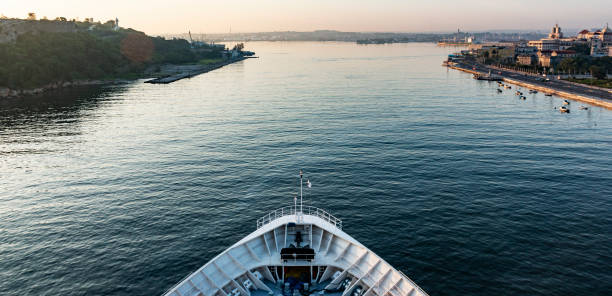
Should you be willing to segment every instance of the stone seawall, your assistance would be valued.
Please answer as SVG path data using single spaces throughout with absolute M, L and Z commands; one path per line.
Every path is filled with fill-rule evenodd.
M 77 26 L 75 22 L 67 21 L 37 20 L 9 19 L 0 19 L 0 43 L 14 42 L 20 35 L 27 33 L 33 33 L 37 34 L 43 32 L 77 32 Z
M 502 81 L 509 83 L 528 88 L 540 91 L 541 92 L 553 94 L 561 97 L 573 100 L 582 102 L 612 110 L 612 102 L 593 97 L 586 96 L 564 91 L 557 90 L 543 85 L 538 85 L 504 77 Z M 481 72 L 456 66 L 450 65 L 447 67 L 454 69 L 465 72 L 473 74 L 486 74 Z
M 569 99 L 586 103 L 597 106 L 603 107 L 612 110 L 612 102 L 602 100 L 595 98 L 585 96 L 563 91 L 561 91 L 550 88 L 523 82 L 521 81 L 505 78 L 504 77 L 504 82 L 505 82 L 536 90 L 543 92 L 552 94 Z

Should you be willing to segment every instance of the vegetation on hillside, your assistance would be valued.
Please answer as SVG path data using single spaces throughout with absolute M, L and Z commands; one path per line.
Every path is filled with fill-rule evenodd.
M 30 89 L 44 86 L 50 83 L 89 79 L 104 79 L 137 77 L 149 66 L 167 63 L 196 63 L 203 59 L 218 59 L 222 57 L 222 49 L 210 47 L 204 47 L 193 49 L 187 41 L 182 39 L 166 40 L 160 37 L 149 37 L 143 33 L 128 29 L 123 29 L 119 31 L 101 30 L 55 33 L 46 32 L 35 34 L 29 33 L 19 36 L 16 42 L 0 44 L 0 87 L 8 87 L 14 89 Z
M 46 33 L 38 35 L 28 34 L 21 35 L 14 44 L 0 44 L 0 70 L 0 86 L 19 89 L 39 87 L 54 82 L 69 81 L 80 79 L 106 78 L 130 70 L 130 65 L 120 53 L 118 45 L 94 37 L 86 33 Z
M 207 58 L 203 59 L 202 58 L 199 62 L 198 60 L 198 64 L 203 65 L 216 64 L 221 62 L 224 60 L 221 58 Z

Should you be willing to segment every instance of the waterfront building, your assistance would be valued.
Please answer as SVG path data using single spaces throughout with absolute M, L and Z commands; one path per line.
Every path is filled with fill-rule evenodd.
M 557 64 L 562 60 L 566 58 L 570 58 L 578 56 L 576 52 L 572 50 L 560 50 L 550 51 L 539 51 L 537 55 L 538 59 L 538 64 L 543 67 L 551 67 Z
M 592 32 L 587 30 L 583 30 L 579 32 L 577 37 L 591 44 L 591 56 L 595 57 L 599 57 L 612 56 L 610 52 L 612 48 L 612 31 L 607 23 L 606 26 L 599 30 Z
M 600 30 L 593 31 L 583 30 L 582 31 L 578 33 L 577 38 L 582 39 L 587 41 L 591 41 L 595 39 L 599 39 L 600 40 L 607 46 L 611 46 L 612 44 L 612 31 L 609 27 L 607 23 L 605 27 L 604 27 Z
M 555 50 L 559 48 L 559 44 L 558 39 L 551 39 L 545 38 L 547 39 L 543 39 L 531 41 L 527 42 L 529 46 L 537 48 L 538 51 L 542 51 Z
M 573 50 L 559 50 L 557 51 L 553 51 L 551 55 L 562 59 L 567 58 L 572 58 L 577 56 L 577 52 Z
M 578 33 L 577 38 L 583 42 L 587 42 L 590 43 L 591 49 L 590 55 L 596 57 L 612 56 L 610 53 L 610 49 L 612 48 L 612 31 L 607 24 L 600 30 L 593 31 L 583 30 Z
M 534 55 L 536 54 L 538 50 L 537 47 L 531 46 L 527 46 L 526 44 L 522 44 L 516 47 L 515 48 L 515 53 L 518 55 Z
M 577 38 L 579 39 L 588 40 L 589 38 L 589 33 L 591 33 L 587 30 L 583 30 L 581 31 L 577 34 Z
M 537 56 L 538 62 L 539 65 L 543 67 L 550 67 L 553 63 L 553 59 L 550 53 L 550 51 L 543 51 L 545 52 L 540 51 Z
M 468 48 L 469 50 L 474 52 L 475 51 L 484 50 L 495 49 L 499 48 L 514 47 L 516 43 L 510 42 L 487 42 L 485 43 L 474 43 L 470 44 Z
M 580 42 L 573 38 L 555 39 L 546 38 L 538 40 L 528 42 L 528 46 L 535 47 L 539 51 L 552 50 L 550 51 L 559 50 L 565 50 L 575 45 Z
M 594 57 L 601 57 L 612 56 L 610 53 L 612 50 L 612 46 L 606 46 L 602 40 L 595 38 L 591 40 L 591 48 L 590 55 Z
M 521 55 L 518 55 L 517 58 L 517 64 L 522 65 L 531 65 L 533 64 L 535 59 L 533 55 L 530 55 L 525 54 Z
M 550 35 L 549 33 L 548 38 L 544 38 L 539 40 L 528 41 L 528 46 L 536 47 L 538 51 L 544 51 L 551 50 L 549 51 L 561 50 L 565 50 L 573 46 L 577 43 L 577 38 L 573 37 L 568 38 L 564 38 L 561 28 L 557 23 L 552 29 Z

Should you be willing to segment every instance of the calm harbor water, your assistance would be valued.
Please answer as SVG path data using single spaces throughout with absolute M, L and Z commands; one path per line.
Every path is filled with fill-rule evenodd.
M 610 295 L 612 280 L 612 111 L 595 107 L 579 111 L 580 103 L 572 102 L 570 115 L 557 112 L 561 98 L 530 95 L 522 102 L 510 90 L 498 95 L 495 84 L 476 81 L 466 74 L 445 69 L 439 65 L 449 50 L 429 44 L 403 44 L 364 46 L 348 43 L 260 43 L 246 44 L 262 58 L 237 63 L 197 77 L 167 85 L 132 84 L 91 89 L 76 89 L 43 98 L 0 102 L 0 295 L 157 295 L 256 228 L 256 219 L 273 209 L 291 204 L 298 189 L 297 171 L 302 167 L 314 186 L 305 195 L 307 204 L 327 209 L 344 220 L 344 230 L 406 274 L 431 295 Z

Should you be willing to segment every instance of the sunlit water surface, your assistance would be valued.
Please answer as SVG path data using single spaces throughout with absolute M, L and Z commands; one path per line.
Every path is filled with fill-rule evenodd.
M 291 204 L 298 189 L 297 172 L 302 167 L 314 186 L 306 192 L 306 203 L 329 210 L 344 220 L 344 230 L 413 279 L 431 295 L 610 295 L 612 284 L 612 111 L 595 107 L 579 111 L 580 103 L 572 102 L 570 115 L 557 112 L 561 98 L 530 95 L 522 102 L 510 90 L 498 95 L 495 84 L 475 81 L 468 75 L 439 66 L 450 50 L 429 44 L 403 44 L 364 46 L 348 43 L 247 43 L 260 56 L 194 78 L 167 85 L 132 84 L 52 94 L 48 97 L 0 102 L 0 295 L 157 295 L 256 228 L 256 219 L 273 209 Z

